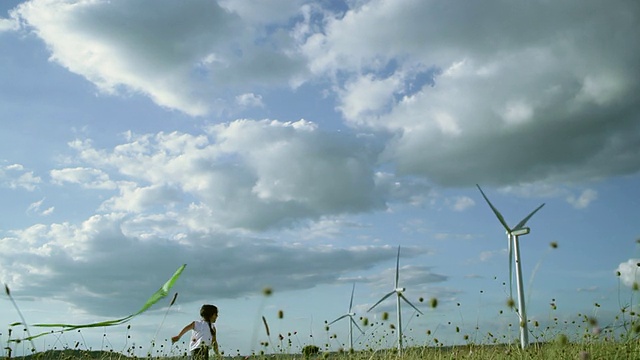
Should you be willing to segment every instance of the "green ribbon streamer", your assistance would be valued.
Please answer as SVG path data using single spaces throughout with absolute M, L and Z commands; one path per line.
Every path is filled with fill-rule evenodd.
M 149 298 L 139 311 L 123 318 L 87 324 L 35 324 L 29 325 L 35 327 L 62 327 L 61 332 L 85 328 L 105 327 L 119 325 L 127 322 L 136 316 L 141 314 L 146 311 L 163 298 L 167 296 L 170 290 L 178 279 L 185 268 L 187 264 L 184 264 L 179 267 L 170 279 L 157 291 Z M 22 339 L 13 339 L 9 341 L 17 342 L 31 340 L 51 333 L 53 332 L 45 332 Z M 9 325 L 11 326 L 20 325 L 21 323 L 15 323 Z

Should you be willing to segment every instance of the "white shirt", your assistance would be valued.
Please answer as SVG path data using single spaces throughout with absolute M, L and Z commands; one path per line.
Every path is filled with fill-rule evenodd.
M 189 351 L 192 351 L 198 348 L 202 345 L 211 346 L 213 341 L 211 332 L 209 328 L 209 324 L 203 320 L 194 321 L 194 327 L 191 333 L 191 339 L 189 347 Z M 214 334 L 216 332 L 214 324 L 211 324 Z

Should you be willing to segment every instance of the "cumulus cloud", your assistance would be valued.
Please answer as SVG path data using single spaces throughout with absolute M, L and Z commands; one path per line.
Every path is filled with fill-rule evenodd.
M 316 124 L 303 120 L 293 122 L 239 120 L 208 127 L 204 133 L 194 135 L 180 132 L 137 135 L 130 135 L 127 142 L 110 149 L 96 149 L 90 140 L 76 140 L 69 145 L 78 152 L 78 157 L 83 166 L 52 171 L 52 178 L 58 182 L 73 182 L 96 188 L 116 183 L 101 169 L 110 169 L 117 178 L 119 194 L 104 202 L 101 210 L 143 212 L 155 206 L 189 203 L 188 211 L 212 228 L 257 230 L 291 225 L 299 221 L 343 214 L 383 210 L 392 195 L 387 185 L 380 182 L 375 171 L 377 158 L 381 148 L 375 139 L 348 132 L 326 132 L 319 129 Z
M 577 197 L 571 195 L 566 199 L 571 205 L 578 209 L 583 209 L 589 206 L 591 202 L 595 201 L 598 197 L 597 191 L 590 189 L 586 189 Z
M 217 98 L 224 104 L 226 96 L 221 87 L 228 85 L 237 87 L 239 91 L 250 84 L 265 82 L 287 83 L 290 77 L 302 71 L 302 64 L 288 48 L 287 41 L 279 42 L 274 38 L 264 44 L 254 42 L 268 24 L 253 24 L 252 12 L 242 11 L 248 6 L 247 2 L 220 5 L 216 2 L 206 0 L 177 3 L 170 1 L 144 1 L 132 2 L 119 0 L 106 2 L 82 0 L 71 3 L 63 0 L 31 0 L 16 7 L 11 13 L 12 17 L 43 40 L 51 51 L 51 59 L 72 72 L 82 76 L 106 93 L 143 93 L 159 105 L 194 115 L 203 115 L 212 110 L 213 100 Z M 151 6 L 155 11 L 149 12 Z
M 53 63 L 95 85 L 101 93 L 135 97 L 141 95 L 166 108 L 205 118 L 186 125 L 195 128 L 206 119 L 205 131 L 173 131 L 173 117 L 157 132 L 133 110 L 130 121 L 139 121 L 118 145 L 102 139 L 77 139 L 68 144 L 75 154 L 47 173 L 57 192 L 81 188 L 83 208 L 59 216 L 74 204 L 65 197 L 39 196 L 16 208 L 42 216 L 57 212 L 53 223 L 29 225 L 0 235 L 0 280 L 13 288 L 17 296 L 47 297 L 71 303 L 76 308 L 100 315 L 121 315 L 134 309 L 183 262 L 189 265 L 177 287 L 184 302 L 206 298 L 237 298 L 270 286 L 278 291 L 297 290 L 340 281 L 356 272 L 388 266 L 382 273 L 360 279 L 381 295 L 393 288 L 396 248 L 372 246 L 339 248 L 317 245 L 319 237 L 333 243 L 353 234 L 361 214 L 398 209 L 395 205 L 423 206 L 433 199 L 433 186 L 464 187 L 477 183 L 519 188 L 522 195 L 562 197 L 578 208 L 585 208 L 598 197 L 592 189 L 571 195 L 557 183 L 587 181 L 613 175 L 637 173 L 640 168 L 637 87 L 639 65 L 637 7 L 633 1 L 622 0 L 613 5 L 593 0 L 507 2 L 490 0 L 483 3 L 399 0 L 365 0 L 338 2 L 228 0 L 176 2 L 171 0 L 109 1 L 28 0 L 15 7 L 9 20 L 0 19 L 0 31 L 42 40 Z M 273 114 L 307 105 L 294 104 L 283 110 L 271 103 L 287 85 L 329 105 L 326 118 L 308 107 L 303 114 L 314 121 L 227 119 L 220 115 L 248 110 Z M 427 254 L 424 248 L 403 248 L 399 280 L 411 296 L 454 293 L 430 287 L 449 279 L 428 266 L 409 264 L 412 257 Z M 0 166 L 0 187 L 34 191 L 45 185 L 37 174 L 19 165 Z M 425 229 L 426 219 L 393 223 L 413 237 Z M 443 204 L 453 211 L 465 211 L 475 203 L 468 197 L 452 197 Z M 638 282 L 631 260 L 617 268 L 625 285 Z M 435 231 L 435 239 L 469 239 L 473 235 Z M 476 253 L 480 262 L 506 256 L 504 250 Z M 202 273 L 213 274 L 212 282 L 202 282 Z M 375 233 L 375 243 L 386 241 Z
M 108 174 L 103 171 L 98 169 L 77 167 L 73 168 L 55 169 L 50 171 L 50 176 L 53 184 L 63 185 L 66 183 L 71 183 L 78 184 L 85 188 L 92 189 L 114 189 L 118 186 L 116 183 L 110 180 Z
M 4 18 L 0 18 L 0 33 L 7 31 L 14 31 L 19 29 L 19 25 L 18 22 L 11 18 L 8 19 Z
M 449 207 L 455 211 L 459 212 L 464 210 L 475 205 L 475 201 L 472 199 L 466 196 L 459 196 L 451 199 L 446 199 L 446 202 Z
M 297 86 L 320 78 L 336 99 L 336 108 L 349 126 L 389 135 L 382 161 L 393 163 L 400 175 L 416 175 L 445 186 L 467 186 L 477 183 L 503 185 L 551 180 L 557 182 L 596 179 L 609 175 L 631 174 L 639 170 L 637 83 L 630 80 L 640 76 L 640 46 L 632 35 L 639 32 L 636 7 L 633 1 L 619 1 L 614 6 L 595 0 L 574 0 L 551 4 L 540 1 L 506 5 L 501 1 L 488 1 L 481 5 L 458 2 L 379 0 L 348 2 L 349 8 L 326 8 L 320 3 L 278 1 L 278 7 L 253 1 L 193 1 L 177 4 L 171 1 L 96 1 L 31 0 L 13 9 L 11 18 L 46 42 L 53 61 L 82 76 L 106 93 L 141 93 L 163 106 L 193 115 L 209 114 L 215 107 L 269 106 L 255 91 L 255 84 L 267 89 L 288 84 Z
M 640 282 L 640 259 L 632 258 L 625 262 L 619 264 L 617 271 L 621 280 L 624 285 L 631 287 L 637 287 Z
M 346 273 L 368 269 L 380 261 L 395 259 L 396 249 L 389 247 L 354 247 L 343 249 L 324 247 L 285 245 L 266 239 L 257 239 L 213 233 L 188 232 L 183 237 L 139 237 L 128 233 L 127 229 L 139 218 L 119 214 L 94 215 L 80 224 L 59 223 L 35 225 L 25 229 L 11 232 L 10 236 L 0 238 L 0 279 L 21 296 L 39 296 L 68 302 L 77 308 L 99 315 L 114 316 L 128 313 L 135 309 L 184 262 L 188 265 L 178 285 L 183 301 L 187 302 L 205 297 L 232 298 L 259 293 L 263 287 L 269 286 L 279 291 L 306 289 L 322 284 L 331 283 Z M 204 282 L 199 274 L 214 274 L 212 281 Z M 261 254 L 257 258 L 246 254 Z
M 43 210 L 41 209 L 43 202 L 44 204 L 45 199 L 44 198 L 40 200 L 29 205 L 27 209 L 27 213 L 31 213 L 40 215 L 45 216 L 52 214 L 55 209 L 55 207 L 49 207 Z
M 503 185 L 522 182 L 596 179 L 604 175 L 628 174 L 640 170 L 638 147 L 638 102 L 634 100 L 638 85 L 630 80 L 639 77 L 640 46 L 631 37 L 639 30 L 636 5 L 627 1 L 611 6 L 598 1 L 571 1 L 552 5 L 542 2 L 507 5 L 497 0 L 481 4 L 375 0 L 355 3 L 345 14 L 327 18 L 323 31 L 308 36 L 301 48 L 308 57 L 311 69 L 317 74 L 342 74 L 336 85 L 340 90 L 340 109 L 348 123 L 394 132 L 396 136 L 386 149 L 386 158 L 396 163 L 401 173 L 425 176 L 442 185 L 467 186 L 477 182 Z M 416 73 L 434 80 L 415 83 Z M 379 24 L 395 24 L 390 28 Z
M 30 191 L 34 191 L 43 180 L 32 171 L 27 170 L 20 164 L 9 164 L 11 165 L 0 166 L 0 185 L 13 189 L 21 188 Z
M 238 105 L 245 107 L 264 107 L 264 104 L 262 100 L 262 97 L 253 93 L 247 93 L 236 96 L 236 101 Z

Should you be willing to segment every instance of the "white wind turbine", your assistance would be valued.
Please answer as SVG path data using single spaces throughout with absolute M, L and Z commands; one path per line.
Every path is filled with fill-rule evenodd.
M 349 342 L 350 346 L 349 350 L 353 350 L 353 326 L 354 324 L 363 335 L 364 332 L 358 325 L 354 319 L 355 314 L 352 310 L 354 292 L 355 288 L 355 284 L 354 282 L 352 290 L 350 303 L 348 312 L 329 323 L 328 326 L 340 320 L 349 317 Z
M 525 226 L 526 222 L 541 208 L 546 204 L 543 203 L 523 219 L 513 228 L 509 227 L 501 214 L 492 204 L 482 190 L 479 185 L 476 184 L 482 195 L 506 231 L 508 239 L 509 276 L 510 288 L 510 301 L 512 298 L 512 268 L 514 261 L 516 268 L 516 279 L 518 298 L 518 304 L 520 320 L 520 335 L 521 347 L 524 349 L 528 344 L 528 330 L 524 296 L 520 254 L 519 247 L 519 236 L 525 235 L 529 233 L 530 229 Z
M 424 314 L 408 300 L 406 298 L 402 293 L 407 289 L 399 287 L 399 267 L 400 245 L 398 248 L 395 277 L 394 289 L 381 298 L 381 299 L 367 310 L 368 313 L 379 304 L 394 294 L 396 294 L 397 316 L 397 337 L 398 339 L 397 344 L 398 352 L 402 352 L 402 334 L 401 311 L 401 299 L 403 300 L 412 307 L 420 314 Z

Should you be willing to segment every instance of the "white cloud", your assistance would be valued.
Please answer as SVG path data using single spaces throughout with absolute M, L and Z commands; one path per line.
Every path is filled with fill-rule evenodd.
M 27 209 L 27 213 L 35 213 L 43 216 L 47 216 L 51 214 L 52 214 L 55 209 L 55 207 L 50 207 L 44 210 L 41 210 L 41 207 L 44 202 L 44 198 L 40 200 L 29 205 Z
M 236 103 L 241 106 L 248 107 L 264 107 L 264 104 L 260 95 L 258 95 L 251 93 L 247 93 L 236 96 Z
M 133 92 L 146 95 L 159 105 L 184 112 L 194 116 L 207 114 L 212 108 L 216 96 L 224 100 L 225 94 L 221 87 L 231 84 L 240 88 L 262 82 L 286 83 L 292 75 L 300 73 L 303 68 L 292 52 L 287 50 L 287 41 L 281 42 L 282 49 L 254 42 L 253 37 L 258 36 L 268 24 L 251 24 L 264 14 L 249 9 L 246 3 L 226 4 L 227 10 L 214 2 L 205 0 L 176 3 L 172 1 L 149 0 L 133 2 L 120 0 L 105 2 L 82 0 L 71 3 L 65 0 L 32 0 L 18 6 L 12 13 L 13 17 L 22 22 L 46 43 L 51 52 L 51 59 L 69 70 L 86 78 L 104 92 L 109 94 Z
M 436 1 L 376 0 L 356 3 L 342 16 L 326 17 L 323 31 L 307 37 L 301 49 L 307 54 L 312 72 L 335 77 L 342 110 L 347 121 L 354 126 L 368 126 L 393 132 L 397 136 L 388 146 L 385 159 L 397 163 L 400 173 L 424 176 L 440 184 L 467 186 L 477 182 L 505 184 L 551 180 L 557 182 L 600 178 L 604 174 L 626 174 L 640 169 L 640 154 L 637 147 L 637 104 L 631 101 L 639 86 L 627 80 L 640 76 L 637 64 L 640 46 L 632 37 L 640 28 L 629 14 L 638 12 L 627 3 L 610 6 L 598 1 L 572 1 L 555 4 L 552 12 L 544 2 L 531 2 L 524 6 L 493 1 L 476 4 L 449 2 L 444 5 Z M 400 79 L 384 92 L 376 92 L 375 101 L 360 103 L 350 98 L 361 99 L 353 84 L 369 84 L 372 79 Z M 418 89 L 410 90 L 410 79 L 429 75 L 432 68 L 438 68 L 433 82 L 425 81 Z M 575 5 L 585 10 L 577 16 L 564 16 Z M 505 14 L 498 21 L 496 13 Z M 602 56 L 616 53 L 620 57 Z
M 101 207 L 102 211 L 129 211 L 143 213 L 157 206 L 171 207 L 176 206 L 185 207 L 187 203 L 199 214 L 206 215 L 198 227 L 207 223 L 209 228 L 230 229 L 259 229 L 288 226 L 298 221 L 348 213 L 357 213 L 384 209 L 390 194 L 388 187 L 378 182 L 375 170 L 379 147 L 373 139 L 346 132 L 323 132 L 313 123 L 303 120 L 293 122 L 238 120 L 233 122 L 209 127 L 206 134 L 193 135 L 179 132 L 138 135 L 130 134 L 127 142 L 116 146 L 112 149 L 97 150 L 90 141 L 75 140 L 69 145 L 77 151 L 79 159 L 86 167 L 70 168 L 52 172 L 52 177 L 57 181 L 75 182 L 96 187 L 104 183 L 114 184 L 102 169 L 109 169 L 123 179 L 118 181 L 119 195 L 105 201 Z
M 193 115 L 204 115 L 219 107 L 269 106 L 253 92 L 258 84 L 265 93 L 274 85 L 301 84 L 309 80 L 321 80 L 337 96 L 336 107 L 350 126 L 372 128 L 396 135 L 387 147 L 383 161 L 395 163 L 400 173 L 426 177 L 437 183 L 453 186 L 481 183 L 507 184 L 551 180 L 558 181 L 593 179 L 609 174 L 629 173 L 640 169 L 636 122 L 637 104 L 632 101 L 639 85 L 627 80 L 637 78 L 638 46 L 633 37 L 639 26 L 633 19 L 634 8 L 626 2 L 610 6 L 595 0 L 562 2 L 551 5 L 536 1 L 524 6 L 491 0 L 482 5 L 451 2 L 443 5 L 436 1 L 380 0 L 349 2 L 350 9 L 327 9 L 320 3 L 278 1 L 278 6 L 250 0 L 213 2 L 202 0 L 180 4 L 170 1 L 96 1 L 32 0 L 17 6 L 11 16 L 46 42 L 54 61 L 91 81 L 106 93 L 142 93 L 161 105 Z M 585 10 L 569 18 L 565 15 L 577 7 Z
M 0 167 L 0 186 L 4 186 L 13 189 L 21 188 L 33 192 L 42 181 L 40 177 L 35 175 L 32 171 L 28 171 L 20 164 L 12 164 Z
M 26 229 L 12 232 L 9 237 L 0 238 L 0 281 L 9 284 L 18 296 L 32 296 L 47 297 L 68 303 L 81 310 L 89 311 L 95 315 L 115 316 L 129 313 L 151 294 L 182 264 L 186 263 L 187 267 L 179 283 L 181 301 L 187 303 L 194 300 L 213 296 L 219 299 L 231 299 L 258 292 L 267 285 L 282 291 L 306 289 L 335 281 L 344 274 L 369 268 L 378 262 L 395 260 L 396 252 L 394 248 L 365 246 L 339 249 L 330 247 L 283 245 L 267 239 L 231 236 L 218 233 L 201 233 L 186 231 L 180 240 L 159 236 L 163 229 L 173 231 L 172 224 L 156 222 L 155 227 L 160 231 L 154 236 L 141 238 L 124 233 L 124 229 L 131 228 L 140 218 L 113 214 L 93 215 L 80 224 L 59 223 L 35 225 Z M 224 281 L 203 282 L 197 274 L 225 274 Z M 261 254 L 257 258 L 246 254 Z
M 293 16 L 297 15 L 299 8 L 305 1 L 301 0 L 274 0 L 267 2 L 259 0 L 219 0 L 218 2 L 221 7 L 237 14 L 242 18 L 251 23 L 263 24 L 268 23 L 275 23 L 286 22 Z
M 115 189 L 117 186 L 115 182 L 110 180 L 108 174 L 98 169 L 78 167 L 74 168 L 54 169 L 49 172 L 53 183 L 55 184 L 62 185 L 65 183 L 73 183 L 78 184 L 85 188 L 94 189 Z
M 362 118 L 372 113 L 377 113 L 387 108 L 391 105 L 392 96 L 399 90 L 400 83 L 398 78 L 394 77 L 390 77 L 385 79 L 377 79 L 370 75 L 366 75 L 346 84 L 340 98 L 341 103 L 338 108 L 348 120 L 356 123 L 362 121 Z
M 446 202 L 449 207 L 455 211 L 459 212 L 464 210 L 475 205 L 475 201 L 472 199 L 466 196 L 458 196 L 451 199 L 447 199 Z
M 567 197 L 567 202 L 577 209 L 583 209 L 587 207 L 594 201 L 599 197 L 596 191 L 591 189 L 586 189 L 577 197 L 571 195 Z
M 0 18 L 0 33 L 7 31 L 14 31 L 19 29 L 19 24 L 15 19 L 11 18 L 8 19 L 4 18 Z
M 132 183 L 124 183 L 119 186 L 120 191 L 120 195 L 109 199 L 100 206 L 100 210 L 105 211 L 110 211 L 141 212 L 150 210 L 157 206 L 161 206 L 162 208 L 169 207 L 180 200 L 180 195 L 178 190 L 159 185 L 154 185 L 146 187 L 142 187 Z
M 533 110 L 531 106 L 524 101 L 520 100 L 507 103 L 504 108 L 502 112 L 502 116 L 506 123 L 516 125 L 521 124 L 528 121 L 532 118 L 533 114 Z
M 617 271 L 620 275 L 619 276 L 623 284 L 630 287 L 638 286 L 640 282 L 640 259 L 632 258 L 625 262 L 619 264 Z

